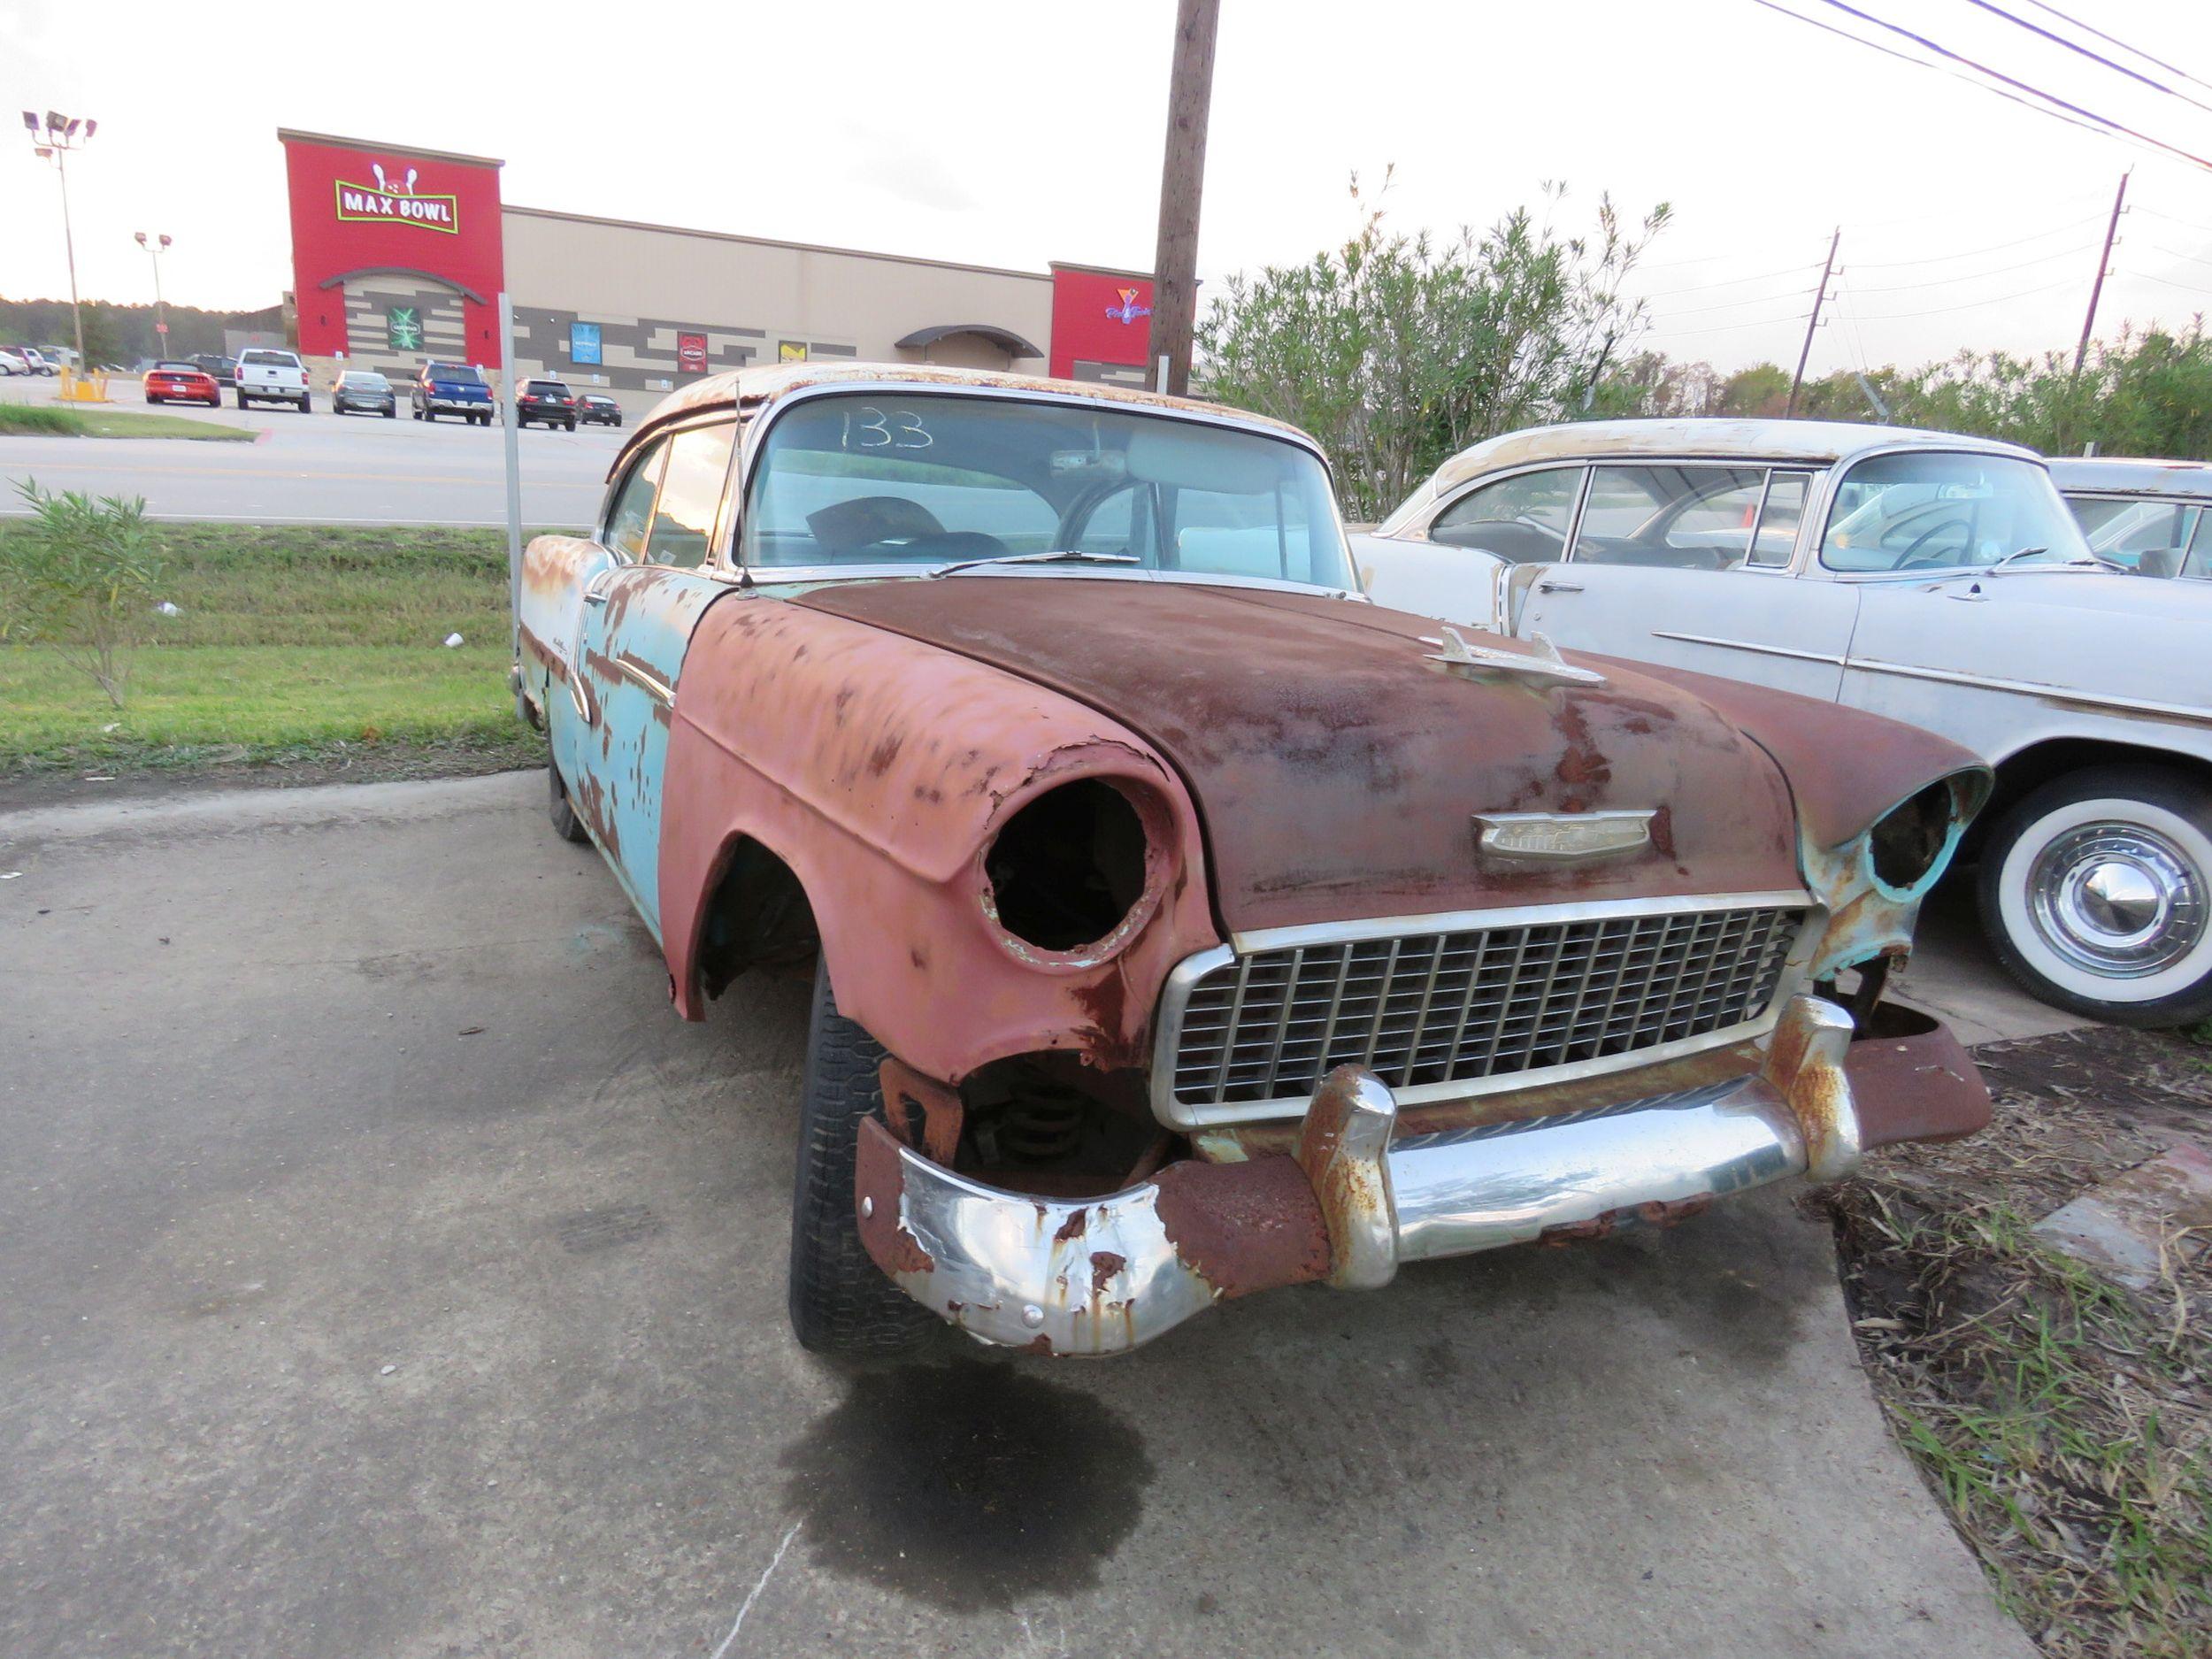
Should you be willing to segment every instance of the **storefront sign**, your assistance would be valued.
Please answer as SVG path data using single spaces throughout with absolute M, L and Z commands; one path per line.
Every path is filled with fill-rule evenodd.
M 809 349 L 804 342 L 786 341 L 780 342 L 779 357 L 780 362 L 803 362 L 809 360 Z
M 341 179 L 334 182 L 336 216 L 340 220 L 396 222 L 456 234 L 459 232 L 457 198 L 450 195 L 419 195 L 415 189 L 419 170 L 409 166 L 403 174 L 388 177 L 381 163 L 376 163 L 370 168 L 376 183 L 373 186 Z
M 390 307 L 386 312 L 388 348 L 396 353 L 414 353 L 423 349 L 424 338 L 419 307 Z
M 703 333 L 679 333 L 677 339 L 677 352 L 680 372 L 688 374 L 704 374 L 708 369 L 708 338 Z
M 570 327 L 570 356 L 572 362 L 577 365 L 600 365 L 603 362 L 601 326 L 595 323 L 572 322 Z

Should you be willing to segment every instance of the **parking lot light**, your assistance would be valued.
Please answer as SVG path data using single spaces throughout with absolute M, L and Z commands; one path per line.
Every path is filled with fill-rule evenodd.
M 97 120 L 83 118 L 69 118 L 50 110 L 45 113 L 42 134 L 38 119 L 33 111 L 24 111 L 25 125 L 33 136 L 35 150 L 41 158 L 51 160 L 56 166 L 60 185 L 64 214 L 65 254 L 70 280 L 76 357 L 76 373 L 81 377 L 87 368 L 81 317 L 73 257 L 73 232 L 71 224 L 65 165 L 67 153 L 89 141 L 96 132 Z

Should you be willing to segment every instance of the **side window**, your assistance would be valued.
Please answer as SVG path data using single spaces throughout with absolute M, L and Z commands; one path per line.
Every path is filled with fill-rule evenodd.
M 1762 469 L 1671 465 L 1601 466 L 1595 470 L 1577 534 L 1573 557 L 1577 562 L 1669 568 L 1722 570 L 1741 564 L 1750 547 L 1764 473 Z
M 1551 563 L 1563 557 L 1567 534 L 1586 468 L 1567 467 L 1518 474 L 1478 488 L 1445 509 L 1430 526 L 1429 539 L 1441 544 L 1484 550 L 1516 565 Z
M 680 432 L 668 443 L 668 455 L 644 556 L 649 563 L 695 567 L 707 562 L 717 510 L 724 490 L 734 431 L 733 424 L 726 423 Z
M 1791 561 L 1802 518 L 1811 478 L 1810 473 L 1776 472 L 1770 475 L 1756 527 L 1746 564 L 1759 568 L 1785 568 Z
M 607 508 L 602 541 L 604 545 L 631 561 L 642 558 L 662 467 L 668 445 L 660 440 L 649 448 L 618 488 Z

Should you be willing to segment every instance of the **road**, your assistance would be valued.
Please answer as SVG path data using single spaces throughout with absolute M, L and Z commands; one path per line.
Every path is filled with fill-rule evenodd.
M 0 516 L 25 511 L 14 490 L 17 480 L 34 477 L 47 489 L 144 496 L 156 517 L 252 523 L 425 524 L 504 526 L 503 434 L 448 420 L 418 423 L 406 415 L 402 388 L 402 413 L 395 419 L 333 415 L 324 395 L 309 415 L 274 406 L 208 410 L 173 405 L 153 411 L 254 430 L 254 443 L 0 435 Z M 572 528 L 592 520 L 604 488 L 604 475 L 628 430 L 593 426 L 571 434 L 534 427 L 520 434 L 524 524 L 530 528 Z M 0 380 L 0 400 L 51 403 L 53 380 L 17 377 Z M 144 410 L 134 392 L 118 400 L 120 410 Z
M 191 795 L 27 810 L 1 822 L 0 961 L 0 1278 L 10 1288 L 0 1325 L 0 1651 L 12 1655 L 568 1655 L 1255 1654 L 1557 1655 L 1609 1652 L 2031 1658 L 1882 1422 L 1854 1358 L 1827 1233 L 1778 1192 L 1750 1195 L 1678 1229 L 1410 1268 L 1385 1293 L 1280 1292 L 1219 1309 L 1127 1359 L 1090 1364 L 991 1355 L 948 1337 L 918 1362 L 857 1371 L 817 1363 L 791 1345 L 781 1303 L 803 989 L 744 981 L 697 1026 L 672 1018 L 660 960 L 596 857 L 551 835 L 532 775 L 458 781 Z

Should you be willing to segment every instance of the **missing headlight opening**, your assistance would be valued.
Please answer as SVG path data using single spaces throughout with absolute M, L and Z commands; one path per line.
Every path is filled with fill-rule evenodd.
M 986 860 L 985 869 L 1001 926 L 1018 939 L 1047 951 L 1069 951 L 1094 943 L 1113 932 L 1142 895 L 1146 876 L 1146 836 L 1138 812 L 1121 790 L 1096 779 L 1083 779 L 1050 790 L 1020 808 L 1002 829 Z
M 1890 888 L 1909 889 L 1927 875 L 1946 849 L 1953 823 L 1955 799 L 1951 781 L 1947 780 L 1927 786 L 1889 813 L 1874 826 L 1870 838 L 1870 854 L 1875 876 Z

